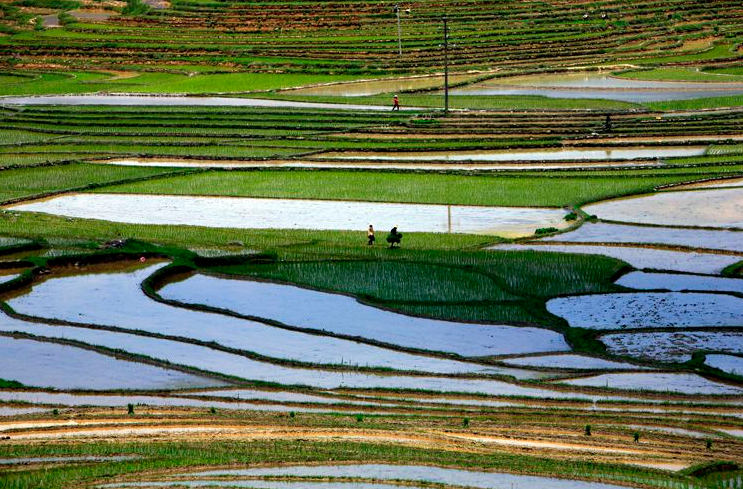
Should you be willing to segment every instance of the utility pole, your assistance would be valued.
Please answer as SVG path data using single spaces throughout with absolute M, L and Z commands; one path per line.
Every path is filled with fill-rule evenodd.
M 448 32 L 447 17 L 443 16 L 444 39 L 443 41 L 444 55 L 445 67 L 444 65 L 445 104 L 445 113 L 448 114 L 449 110 L 449 72 L 448 49 Z
M 399 4 L 395 4 L 394 9 L 397 19 L 398 44 L 399 56 L 402 57 L 401 31 L 400 11 Z

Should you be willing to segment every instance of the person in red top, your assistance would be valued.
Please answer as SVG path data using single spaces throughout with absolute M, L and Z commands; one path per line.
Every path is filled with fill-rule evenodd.
M 393 106 L 392 111 L 397 110 L 399 111 L 400 109 L 398 96 L 396 95 L 394 95 L 393 100 Z

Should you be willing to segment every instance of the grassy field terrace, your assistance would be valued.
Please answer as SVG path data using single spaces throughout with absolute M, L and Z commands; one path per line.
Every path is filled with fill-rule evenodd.
M 219 70 L 275 71 L 337 74 L 421 73 L 441 66 L 442 15 L 449 17 L 455 49 L 452 64 L 458 69 L 488 69 L 494 65 L 510 69 L 532 69 L 581 64 L 668 61 L 710 61 L 735 64 L 740 33 L 740 13 L 735 2 L 717 1 L 702 5 L 683 1 L 662 2 L 648 1 L 627 2 L 611 1 L 594 4 L 523 2 L 515 5 L 503 2 L 489 3 L 470 1 L 449 5 L 420 1 L 406 3 L 402 16 L 404 48 L 402 58 L 397 55 L 396 23 L 391 4 L 364 2 L 269 2 L 260 4 L 182 0 L 160 3 L 154 8 L 134 0 L 123 7 L 73 1 L 57 2 L 36 0 L 23 2 L 4 3 L 2 49 L 10 66 L 59 65 L 77 68 L 139 69 L 158 71 L 189 71 L 191 66 L 212 66 Z M 35 27 L 35 16 L 62 12 L 62 28 Z M 108 19 L 90 21 L 76 11 L 109 11 Z

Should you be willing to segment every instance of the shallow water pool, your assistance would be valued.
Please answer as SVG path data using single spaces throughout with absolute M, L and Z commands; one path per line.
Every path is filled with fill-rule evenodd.
M 379 229 L 389 229 L 396 225 L 401 232 L 459 233 L 510 236 L 529 236 L 538 228 L 548 227 L 563 228 L 569 225 L 564 219 L 565 210 L 550 208 L 498 207 L 421 204 L 283 199 L 121 194 L 69 194 L 49 199 L 11 206 L 16 211 L 39 212 L 70 217 L 96 219 L 139 224 L 183 225 L 229 228 L 342 230 L 359 230 L 363 240 L 364 232 L 371 222 Z

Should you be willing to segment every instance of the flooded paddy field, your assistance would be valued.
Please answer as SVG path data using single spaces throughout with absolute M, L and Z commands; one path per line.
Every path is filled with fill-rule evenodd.
M 444 75 L 439 75 L 432 76 L 362 81 L 346 83 L 338 83 L 312 87 L 293 89 L 285 92 L 294 95 L 329 96 L 354 97 L 415 90 L 436 88 L 444 85 Z M 463 74 L 449 76 L 449 83 L 460 83 L 475 79 L 482 76 L 482 74 Z
M 347 340 L 293 331 L 234 317 L 179 308 L 157 302 L 146 296 L 139 287 L 143 280 L 163 265 L 156 265 L 128 273 L 99 274 L 50 279 L 36 286 L 29 294 L 10 300 L 9 305 L 17 312 L 49 319 L 57 319 L 116 327 L 130 331 L 146 331 L 179 338 L 188 338 L 237 350 L 253 352 L 266 357 L 318 364 L 382 368 L 442 373 L 509 373 L 509 369 L 501 369 L 451 360 L 414 355 Z M 316 310 L 316 315 L 307 317 L 300 314 L 286 318 L 280 315 L 285 306 L 292 303 L 307 303 L 290 295 L 275 294 L 273 302 L 269 296 L 254 294 L 255 303 L 246 303 L 248 315 L 281 322 L 293 326 L 317 328 L 326 323 L 332 309 L 326 304 L 307 304 L 304 315 Z M 363 318 L 364 314 L 370 315 L 369 324 L 384 324 L 391 330 L 405 327 L 405 322 L 415 324 L 415 319 L 357 304 L 353 299 L 342 297 L 353 303 L 350 310 L 337 309 L 339 316 Z M 560 336 L 544 329 L 544 349 L 566 347 Z M 469 356 L 481 356 L 491 349 L 469 350 L 448 340 L 448 351 Z M 467 325 L 441 322 L 441 329 L 450 333 Z M 77 299 L 62 299 L 62 290 L 78 290 Z M 418 328 L 435 328 L 435 322 L 420 320 Z M 346 331 L 349 336 L 365 336 L 360 328 Z M 465 346 L 468 335 L 462 334 L 458 343 Z M 482 336 L 488 332 L 487 327 L 480 327 Z M 540 331 L 529 332 L 536 340 Z M 440 345 L 428 344 L 428 350 Z M 417 344 L 418 348 L 424 349 L 427 345 Z M 266 308 L 278 301 L 278 306 Z M 195 289 L 200 290 L 198 280 Z
M 624 390 L 642 390 L 666 392 L 680 392 L 690 394 L 724 395 L 731 394 L 739 395 L 743 394 L 743 387 L 714 382 L 694 374 L 662 373 L 612 373 L 576 379 L 559 381 L 573 385 L 603 387 Z
M 743 299 L 729 295 L 696 293 L 680 293 L 674 292 L 662 293 L 648 292 L 593 295 L 553 299 L 547 303 L 547 308 L 550 312 L 567 320 L 572 326 L 595 329 L 671 328 L 686 327 L 743 327 Z
M 84 349 L 71 346 L 3 336 L 0 339 L 0 364 L 5 378 L 27 385 L 41 387 L 52 387 L 62 389 L 174 389 L 192 387 L 204 387 L 221 383 L 175 371 L 139 363 L 121 360 Z
M 443 351 L 471 357 L 536 352 L 563 351 L 569 348 L 559 333 L 547 329 L 498 325 L 482 325 L 450 322 L 405 316 L 362 304 L 352 297 L 316 291 L 285 284 L 220 278 L 203 275 L 195 275 L 183 281 L 167 285 L 160 292 L 164 298 L 190 304 L 202 304 L 247 315 L 273 319 L 285 324 L 350 336 L 355 336 L 388 344 L 411 348 Z
M 566 369 L 585 370 L 641 370 L 647 367 L 638 366 L 632 364 L 572 354 L 561 354 L 557 355 L 550 355 L 528 356 L 506 359 L 503 363 L 514 366 L 527 366 Z
M 12 96 L 0 97 L 0 104 L 29 106 L 34 105 L 81 106 L 157 106 L 172 107 L 176 106 L 187 107 L 197 106 L 204 107 L 263 107 L 346 110 L 363 111 L 388 111 L 390 107 L 371 105 L 284 101 L 280 100 L 243 98 L 234 97 L 194 96 L 162 95 L 125 95 L 73 95 L 12 97 Z M 421 110 L 414 107 L 405 107 L 400 110 Z
M 534 75 L 498 78 L 453 89 L 451 95 L 473 95 L 502 96 L 525 95 L 567 99 L 600 99 L 639 103 L 674 100 L 690 100 L 703 98 L 733 96 L 743 94 L 743 84 L 737 83 L 654 81 L 626 79 L 598 73 L 560 73 L 558 74 Z
M 484 488 L 500 487 L 504 485 L 516 488 L 527 488 L 536 486 L 546 489 L 615 489 L 620 486 L 519 475 L 451 469 L 427 466 L 371 464 L 353 465 L 295 466 L 282 467 L 222 470 L 207 471 L 188 474 L 178 474 L 178 479 L 222 476 L 241 477 L 289 476 L 298 477 L 335 477 L 372 479 L 382 481 L 429 482 L 457 486 Z
M 427 163 L 418 163 L 412 160 L 401 162 L 392 159 L 381 161 L 377 159 L 356 159 L 345 161 L 340 158 L 324 161 L 319 156 L 312 160 L 248 160 L 244 161 L 218 160 L 211 161 L 199 160 L 186 160 L 134 159 L 96 161 L 92 163 L 121 166 L 177 168 L 211 168 L 234 169 L 265 168 L 301 168 L 334 169 L 403 170 L 475 171 L 540 170 L 581 169 L 594 169 L 636 167 L 643 168 L 662 167 L 663 163 L 652 161 L 605 161 L 569 162 L 565 161 L 534 163 L 535 164 L 523 163 L 510 164 L 503 162 L 492 164 L 485 162 L 462 163 L 434 161 Z
M 625 148 L 568 148 L 539 150 L 483 151 L 439 152 L 400 152 L 390 153 L 370 152 L 356 153 L 352 152 L 322 153 L 321 158 L 346 160 L 397 161 L 474 161 L 497 162 L 532 161 L 604 161 L 654 159 L 675 157 L 698 156 L 705 154 L 706 146 L 687 146 L 685 147 L 665 147 L 653 148 L 647 147 Z
M 592 243 L 643 244 L 673 247 L 683 247 L 738 252 L 743 253 L 743 233 L 736 231 L 722 230 L 692 229 L 676 227 L 642 226 L 601 222 L 593 223 L 587 222 L 579 228 L 573 231 L 545 238 L 541 242 L 583 243 L 587 244 Z
M 743 228 L 743 217 L 740 212 L 743 202 L 743 188 L 721 188 L 708 190 L 665 192 L 644 196 L 603 202 L 583 207 L 586 212 L 596 215 L 603 219 L 623 222 L 672 226 L 689 226 L 723 228 Z
M 719 354 L 710 354 L 705 356 L 705 364 L 712 367 L 727 373 L 738 375 L 743 375 L 743 356 L 738 356 Z
M 226 228 L 352 230 L 365 229 L 371 221 L 382 228 L 397 226 L 401 231 L 482 234 L 496 234 L 510 236 L 532 235 L 537 228 L 546 227 L 565 228 L 570 224 L 563 219 L 566 214 L 562 209 L 389 203 L 282 199 L 236 198 L 123 194 L 72 194 L 12 207 L 16 211 L 40 212 L 78 218 L 86 218 L 138 224 L 174 224 Z
M 610 333 L 600 336 L 600 340 L 605 344 L 611 353 L 645 359 L 651 359 L 663 362 L 684 362 L 692 359 L 692 353 L 699 351 L 713 351 L 735 353 L 743 353 L 743 332 L 725 331 L 682 331 L 678 332 L 648 332 L 626 333 Z
M 316 2 L 243 4 L 149 0 L 100 4 L 28 0 L 1 8 L 6 73 L 0 74 L 0 194 L 0 486 L 11 488 L 185 487 L 499 489 L 743 489 L 743 250 L 740 191 L 743 174 L 743 102 L 738 7 L 729 3 L 645 2 L 589 4 L 550 2 L 448 3 L 450 83 L 459 84 L 443 110 L 441 4 L 399 5 L 400 24 L 391 5 Z M 394 225 L 405 235 L 393 250 L 385 238 Z M 391 111 L 391 94 L 400 93 L 401 111 Z M 366 244 L 369 223 L 376 227 L 376 243 Z M 635 69 L 630 80 L 607 73 Z
M 211 347 L 194 344 L 186 339 L 179 341 L 148 337 L 137 334 L 123 333 L 71 326 L 47 326 L 36 323 L 16 323 L 9 326 L 8 330 L 54 338 L 65 338 L 149 357 L 165 363 L 189 367 L 202 371 L 250 380 L 288 385 L 299 385 L 327 389 L 346 387 L 359 388 L 420 389 L 445 392 L 487 393 L 493 395 L 516 395 L 563 398 L 582 395 L 528 387 L 495 380 L 436 377 L 423 377 L 356 373 L 353 368 L 342 370 L 314 369 L 310 367 L 291 367 L 257 360 Z M 502 369 L 502 373 L 519 372 L 515 369 Z
M 743 279 L 681 274 L 648 273 L 640 272 L 633 272 L 621 277 L 616 283 L 625 287 L 636 289 L 655 289 L 677 291 L 705 291 L 732 292 L 743 294 Z
M 157 134 L 180 145 L 191 132 L 267 146 L 266 161 L 236 153 L 204 160 L 188 154 L 111 153 L 97 164 L 76 164 L 84 176 L 56 185 L 57 178 L 36 179 L 18 195 L 24 200 L 0 213 L 0 226 L 13 238 L 0 239 L 0 246 L 33 243 L 30 250 L 3 256 L 1 337 L 72 351 L 69 370 L 66 355 L 47 362 L 40 349 L 28 351 L 22 360 L 7 360 L 0 373 L 1 458 L 137 456 L 129 460 L 30 463 L 58 473 L 86 465 L 85 487 L 314 487 L 319 488 L 451 487 L 628 487 L 708 489 L 682 469 L 723 459 L 743 463 L 742 441 L 725 435 L 741 429 L 743 385 L 735 367 L 740 351 L 740 279 L 732 278 L 743 254 L 737 230 L 679 227 L 657 220 L 650 225 L 602 222 L 603 212 L 591 223 L 575 204 L 697 179 L 713 171 L 735 175 L 737 153 L 708 155 L 701 142 L 664 142 L 645 147 L 628 139 L 621 147 L 597 141 L 591 147 L 559 146 L 550 114 L 500 120 L 479 113 L 439 118 L 447 135 L 461 136 L 471 124 L 500 138 L 473 151 L 460 136 L 444 145 L 416 115 L 335 128 L 313 118 L 312 127 L 289 138 L 267 136 L 265 116 L 289 127 L 306 121 L 284 120 L 285 114 L 215 109 L 211 115 L 161 106 L 142 109 L 142 120 L 167 119 Z M 399 185 L 389 204 L 353 192 L 342 201 L 318 200 L 295 182 L 279 183 L 284 174 L 331 187 L 340 173 L 371 175 L 375 193 Z M 15 122 L 35 127 L 50 114 L 89 130 L 91 149 L 121 136 L 102 125 L 99 108 L 73 115 L 62 106 L 31 108 Z M 427 182 L 402 181 L 396 170 L 490 172 L 482 175 L 463 174 L 418 192 Z M 634 137 L 667 137 L 654 129 L 667 122 L 628 114 L 615 118 Z M 576 114 L 570 137 L 587 138 L 604 121 L 604 114 Z M 356 132 L 413 131 L 410 140 L 336 138 Z M 112 193 L 148 179 L 163 179 L 153 195 Z M 219 473 L 215 471 L 284 469 L 312 467 L 315 474 Z M 395 224 L 406 234 L 399 250 L 384 246 L 385 230 Z M 466 194 L 493 192 L 493 206 L 448 205 L 444 202 L 481 203 Z M 367 247 L 364 231 L 371 221 L 378 230 L 378 245 Z M 538 202 L 555 182 L 575 189 Z M 525 144 L 528 124 L 549 139 Z M 227 171 L 251 167 L 287 166 L 286 171 Z M 121 125 L 134 132 L 139 121 L 130 112 Z M 7 139 L 34 140 L 26 132 L 5 134 Z M 82 136 L 71 130 L 52 145 Z M 273 157 L 273 145 L 292 148 Z M 444 184 L 459 187 L 458 194 L 444 192 Z M 355 467 L 360 471 L 346 474 L 334 467 Z M 470 188 L 463 176 L 482 178 Z M 106 177 L 92 182 L 86 175 L 98 172 Z M 67 164 L 51 167 L 68 177 Z M 360 172 L 328 172 L 328 168 L 356 169 Z M 706 158 L 730 158 L 722 166 Z M 431 146 L 416 151 L 412 140 Z M 518 197 L 526 207 L 507 206 Z M 24 286 L 10 282 L 23 273 Z M 44 201 L 34 197 L 60 191 Z
M 320 402 L 316 400 L 312 402 L 303 400 L 304 404 L 316 405 L 313 407 L 296 404 L 278 404 L 283 396 L 279 391 L 276 396 L 280 399 L 273 399 L 273 393 L 268 390 L 257 402 L 206 400 L 185 395 L 177 396 L 130 394 L 77 394 L 34 390 L 34 391 L 25 390 L 23 391 L 0 391 L 0 400 L 14 402 L 26 402 L 45 407 L 27 408 L 28 412 L 48 412 L 54 406 L 59 406 L 65 408 L 93 407 L 114 408 L 126 408 L 129 403 L 135 406 L 145 406 L 153 408 L 191 408 L 204 410 L 212 408 L 231 411 L 308 412 L 343 412 L 343 406 L 348 403 L 340 399 L 335 402 L 327 400 Z M 373 410 L 375 402 L 353 404 L 353 410 Z
M 201 373 L 224 386 L 159 390 L 137 387 L 135 392 L 113 391 L 108 386 L 85 392 L 20 389 L 0 390 L 0 402 L 25 402 L 26 417 L 0 426 L 16 445 L 69 443 L 93 446 L 103 440 L 117 444 L 155 440 L 172 442 L 247 443 L 253 451 L 263 444 L 317 447 L 370 446 L 412 450 L 446 446 L 449 453 L 488 456 L 499 453 L 571 456 L 594 452 L 597 462 L 630 467 L 642 456 L 641 466 L 678 470 L 691 465 L 698 455 L 678 455 L 677 443 L 698 436 L 680 431 L 642 430 L 647 443 L 628 446 L 626 428 L 597 427 L 596 439 L 573 439 L 586 423 L 601 425 L 591 417 L 610 412 L 639 424 L 645 420 L 657 424 L 681 413 L 699 423 L 724 411 L 726 420 L 742 415 L 730 402 L 743 388 L 688 374 L 636 373 L 626 375 L 651 375 L 667 388 L 653 394 L 649 377 L 633 377 L 631 382 L 604 372 L 643 367 L 612 360 L 554 351 L 570 351 L 559 333 L 539 327 L 457 323 L 404 316 L 365 305 L 353 297 L 284 284 L 193 274 L 158 289 L 163 298 L 183 302 L 183 308 L 160 303 L 146 296 L 139 285 L 167 264 L 159 263 L 114 271 L 56 270 L 6 299 L 15 312 L 39 318 L 32 322 L 0 315 L 2 331 L 97 345 L 130 357 Z M 149 472 L 134 479 L 96 480 L 95 487 L 300 487 L 394 485 L 427 487 L 432 482 L 465 487 L 497 487 L 504 482 L 519 487 L 614 487 L 609 484 L 554 477 L 422 466 L 416 469 L 381 462 L 361 465 L 312 465 L 292 473 L 294 464 L 282 464 L 281 468 L 205 469 L 195 473 L 188 471 Z M 354 331 L 348 317 L 362 322 L 370 337 L 413 348 L 434 345 L 437 337 L 445 352 L 458 345 L 463 355 L 493 354 L 479 347 L 489 343 L 502 353 L 554 352 L 509 359 L 503 367 L 401 352 L 358 342 L 356 348 L 333 334 Z M 316 364 L 333 355 L 352 353 L 358 359 L 368 350 L 370 366 L 390 360 L 389 367 L 421 366 L 421 375 L 357 372 L 350 361 L 331 371 Z M 234 350 L 289 352 L 295 335 L 302 335 L 293 357 L 306 359 L 308 365 L 294 366 L 248 357 Z M 512 375 L 529 381 L 437 376 L 432 373 L 441 368 L 451 373 Z M 189 309 L 189 304 L 205 304 L 256 318 L 251 320 Z M 321 332 L 315 336 L 260 323 L 260 317 Z M 566 412 L 565 424 L 544 429 L 544 415 Z M 586 378 L 560 380 L 551 370 L 579 370 Z M 463 328 L 481 328 L 483 336 L 460 332 L 461 340 L 454 333 Z M 230 388 L 226 383 L 271 382 L 270 388 L 247 384 Z M 514 333 L 533 331 L 532 335 L 514 343 Z M 665 404 L 668 391 L 679 397 L 677 404 Z M 312 341 L 331 341 L 338 343 L 309 348 Z M 734 421 L 720 421 L 724 429 L 737 430 Z M 520 419 L 518 426 L 506 421 L 515 415 Z M 548 334 L 560 339 L 541 344 Z M 274 328 L 287 336 L 271 337 Z M 74 296 L 64 295 L 64 290 L 75 290 Z M 129 404 L 135 414 L 125 414 Z M 416 344 L 425 335 L 429 342 Z

